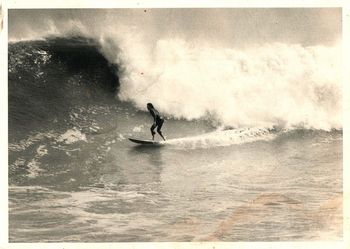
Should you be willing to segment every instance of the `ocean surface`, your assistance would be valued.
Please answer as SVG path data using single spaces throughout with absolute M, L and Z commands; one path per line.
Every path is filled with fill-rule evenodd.
M 262 90 L 257 83 L 251 88 L 249 82 L 233 91 L 221 77 L 223 90 L 216 100 L 205 94 L 215 91 L 215 82 L 210 88 L 202 77 L 198 80 L 203 83 L 197 95 L 189 82 L 181 81 L 178 75 L 158 75 L 159 82 L 168 82 L 172 77 L 179 80 L 179 85 L 171 81 L 173 87 L 165 93 L 161 85 L 144 85 L 149 78 L 138 84 L 136 75 L 124 73 L 135 70 L 108 56 L 107 49 L 93 39 L 78 37 L 57 38 L 9 42 L 8 112 L 9 116 L 9 242 L 101 242 L 192 241 L 286 241 L 341 240 L 343 235 L 342 176 L 343 137 L 341 125 L 336 125 L 338 102 L 337 87 L 329 84 L 311 85 L 319 79 L 310 72 L 305 80 L 308 87 L 295 91 L 303 84 L 292 82 L 286 91 L 279 89 L 276 82 Z M 130 142 L 128 138 L 150 139 L 151 117 L 146 109 L 146 102 L 153 102 L 166 119 L 162 130 L 167 139 L 161 146 L 138 146 Z M 234 108 L 224 109 L 231 92 L 240 101 L 246 96 L 248 100 L 233 103 Z M 246 74 L 258 65 L 245 64 L 243 60 L 239 68 Z M 176 64 L 182 54 L 170 58 L 166 56 L 157 59 Z M 182 69 L 193 67 L 193 60 L 185 65 L 176 65 Z M 149 73 L 138 71 L 138 78 Z M 306 119 L 300 120 L 305 113 L 311 114 Z M 279 65 L 271 65 L 280 73 Z M 271 104 L 262 102 L 271 99 Z M 175 104 L 177 98 L 182 105 Z

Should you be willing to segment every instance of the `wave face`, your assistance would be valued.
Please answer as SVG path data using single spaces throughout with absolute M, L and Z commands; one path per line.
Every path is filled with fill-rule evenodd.
M 81 38 L 57 38 L 40 41 L 30 41 L 14 43 L 9 43 L 9 128 L 12 135 L 17 132 L 22 132 L 26 134 L 31 131 L 37 130 L 46 126 L 51 128 L 55 125 L 60 127 L 68 117 L 70 111 L 74 108 L 85 107 L 97 102 L 102 102 L 114 101 L 114 97 L 119 83 L 116 72 L 117 68 L 109 64 L 107 60 L 101 55 L 93 41 Z
M 245 127 L 266 127 L 319 129 L 328 130 L 342 128 L 341 48 L 339 43 L 329 45 L 303 44 L 296 39 L 289 42 L 270 40 L 255 42 L 250 41 L 244 46 L 238 47 L 232 38 L 228 39 L 229 23 L 221 40 L 219 33 L 216 38 L 203 35 L 205 28 L 201 28 L 202 34 L 198 35 L 200 28 L 191 23 L 187 32 L 182 28 L 170 26 L 171 30 L 178 30 L 173 35 L 166 31 L 157 18 L 165 16 L 154 14 L 153 18 L 142 17 L 140 23 L 136 16 L 144 11 L 133 10 L 119 15 L 108 12 L 94 12 L 93 26 L 89 14 L 81 11 L 68 12 L 63 17 L 54 12 L 45 17 L 50 20 L 42 25 L 36 23 L 21 37 L 14 34 L 12 40 L 39 39 L 49 36 L 68 37 L 78 35 L 90 39 L 96 43 L 100 51 L 108 62 L 118 66 L 117 76 L 121 85 L 117 94 L 120 100 L 130 102 L 143 111 L 147 102 L 151 102 L 163 113 L 174 118 L 191 120 L 196 119 L 209 119 L 218 125 L 240 128 Z M 190 30 L 196 30 L 191 39 Z M 301 40 L 306 38 L 303 32 Z

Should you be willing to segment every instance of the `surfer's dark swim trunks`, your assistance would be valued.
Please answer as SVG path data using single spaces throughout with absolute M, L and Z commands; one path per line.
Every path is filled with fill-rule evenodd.
M 157 130 L 158 134 L 160 134 L 163 139 L 165 140 L 162 134 L 161 129 L 164 122 L 164 119 L 155 108 L 151 108 L 153 109 L 149 109 L 149 111 L 153 117 L 154 118 L 154 122 L 150 129 L 153 137 L 153 139 L 155 134 L 154 130 L 157 126 Z
M 156 116 L 156 122 L 152 125 L 151 130 L 153 135 L 153 133 L 155 128 L 157 127 L 157 132 L 161 132 L 160 131 L 164 122 L 164 119 L 161 117 L 160 116 Z

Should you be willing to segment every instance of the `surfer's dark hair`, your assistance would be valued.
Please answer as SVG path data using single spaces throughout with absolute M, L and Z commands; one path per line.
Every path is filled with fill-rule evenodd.
M 151 108 L 155 108 L 154 107 L 152 103 L 147 103 L 147 107 Z

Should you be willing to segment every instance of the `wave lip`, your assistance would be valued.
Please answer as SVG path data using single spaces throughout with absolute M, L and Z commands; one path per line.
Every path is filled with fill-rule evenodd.
M 196 136 L 182 138 L 178 138 L 165 141 L 163 144 L 171 145 L 181 149 L 189 149 L 208 148 L 224 146 L 228 146 L 253 142 L 261 140 L 270 140 L 276 137 L 276 135 L 268 129 L 259 127 L 254 128 L 245 128 L 229 130 L 220 130 Z

